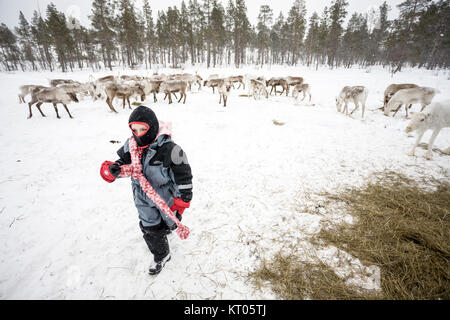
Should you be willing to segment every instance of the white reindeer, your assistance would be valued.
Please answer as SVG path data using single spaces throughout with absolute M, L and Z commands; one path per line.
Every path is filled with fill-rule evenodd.
M 31 94 L 32 90 L 36 89 L 37 88 L 44 88 L 44 86 L 38 85 L 23 85 L 19 87 L 19 93 L 18 95 L 19 99 L 19 103 L 25 103 L 25 99 L 24 98 L 29 94 Z
M 417 138 L 415 143 L 412 149 L 409 154 L 410 156 L 414 156 L 415 149 L 418 145 L 425 132 L 429 129 L 433 130 L 433 131 L 428 144 L 428 149 L 425 157 L 429 160 L 432 158 L 432 147 L 435 140 L 442 128 L 450 127 L 450 100 L 444 100 L 446 101 L 436 102 L 432 103 L 428 108 L 427 112 L 412 113 L 412 118 L 406 128 L 406 132 L 411 132 L 415 130 L 417 131 Z
M 385 108 L 384 113 L 387 117 L 389 114 L 389 112 L 398 106 L 405 105 L 406 114 L 406 118 L 408 118 L 408 106 L 415 103 L 420 103 L 422 106 L 420 111 L 422 112 L 425 107 L 431 103 L 436 93 L 439 93 L 440 91 L 434 88 L 426 87 L 415 87 L 417 88 L 402 89 L 396 92 L 391 98 L 387 104 Z
M 362 115 L 361 119 L 365 118 L 364 117 L 365 107 L 368 95 L 368 89 L 363 86 L 345 86 L 341 91 L 339 95 L 336 99 L 336 103 L 337 111 L 341 112 L 342 103 L 344 106 L 343 112 L 348 116 L 348 102 L 353 101 L 355 108 L 350 114 L 350 115 L 358 109 L 360 103 L 362 106 Z
M 219 105 L 221 102 L 223 98 L 224 107 L 226 107 L 228 96 L 232 86 L 232 82 L 226 79 L 221 79 L 221 80 L 217 86 L 220 98 L 219 99 Z
M 383 105 L 383 110 L 384 110 L 387 104 L 393 95 L 400 90 L 419 87 L 419 86 L 415 84 L 405 83 L 403 84 L 392 84 L 387 87 L 384 92 Z M 395 111 L 394 115 L 395 117 L 396 112 L 399 110 L 401 106 Z M 410 109 L 411 105 L 407 107 Z

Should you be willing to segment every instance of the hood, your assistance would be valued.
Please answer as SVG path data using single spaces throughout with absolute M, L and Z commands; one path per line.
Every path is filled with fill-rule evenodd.
M 157 145 L 160 146 L 169 140 L 172 135 L 171 128 L 171 124 L 172 123 L 168 122 L 159 121 L 159 128 L 160 128 L 158 133 L 157 136 L 153 142 L 152 142 L 150 147 L 152 148 L 153 145 Z
M 134 139 L 139 147 L 143 148 L 149 145 L 156 139 L 159 132 L 159 122 L 154 112 L 149 108 L 145 106 L 139 106 L 130 115 L 128 124 L 130 128 L 132 124 L 140 124 L 146 126 L 147 130 L 141 135 L 137 135 L 132 131 Z

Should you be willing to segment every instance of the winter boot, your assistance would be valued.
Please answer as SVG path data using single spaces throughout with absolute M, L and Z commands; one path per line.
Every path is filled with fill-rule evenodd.
M 171 257 L 170 253 L 160 261 L 156 262 L 156 261 L 150 266 L 149 270 L 149 274 L 151 275 L 155 275 L 159 274 L 166 263 L 167 262 L 171 259 Z
M 169 242 L 168 241 L 166 231 L 165 224 L 166 223 L 162 222 L 155 226 L 147 227 L 143 227 L 141 222 L 140 224 L 141 230 L 143 233 L 143 237 L 150 251 L 153 254 L 155 263 L 165 262 L 161 265 L 161 269 L 163 265 L 168 260 L 164 261 L 168 256 L 170 260 Z

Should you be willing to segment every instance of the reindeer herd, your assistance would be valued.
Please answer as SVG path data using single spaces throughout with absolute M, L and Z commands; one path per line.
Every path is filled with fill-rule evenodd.
M 131 110 L 130 98 L 144 102 L 147 96 L 153 95 L 153 101 L 158 102 L 157 94 L 164 93 L 164 100 L 168 98 L 169 104 L 173 103 L 172 95 L 180 101 L 186 102 L 187 92 L 192 91 L 194 84 L 200 91 L 202 87 L 211 88 L 214 95 L 216 87 L 219 95 L 219 103 L 226 107 L 229 93 L 238 84 L 238 89 L 247 87 L 247 94 L 242 96 L 252 97 L 256 99 L 267 98 L 273 94 L 290 95 L 296 100 L 303 93 L 302 101 L 308 98 L 311 103 L 311 85 L 304 82 L 303 77 L 290 76 L 284 77 L 273 77 L 267 80 L 265 77 L 246 74 L 237 76 L 221 77 L 216 74 L 211 74 L 205 81 L 197 74 L 182 73 L 169 75 L 161 74 L 155 74 L 149 77 L 123 75 L 119 77 L 111 75 L 96 79 L 90 76 L 90 81 L 83 83 L 68 79 L 56 79 L 50 80 L 50 87 L 39 85 L 24 85 L 19 88 L 19 103 L 26 103 L 25 98 L 29 94 L 32 99 L 28 102 L 29 110 L 28 119 L 32 117 L 33 103 L 44 118 L 45 116 L 41 109 L 43 103 L 53 103 L 57 118 L 61 118 L 58 112 L 57 104 L 62 104 L 66 110 L 70 118 L 73 118 L 67 105 L 72 102 L 79 102 L 79 97 L 84 98 L 89 96 L 94 100 L 103 99 L 112 112 L 117 113 L 114 107 L 114 98 L 122 99 L 122 106 L 125 110 L 126 103 Z M 391 84 L 384 91 L 382 110 L 387 117 L 394 111 L 393 117 L 404 106 L 407 119 L 409 109 L 415 104 L 421 104 L 421 111 L 414 115 L 408 127 L 408 132 L 417 129 L 419 137 L 414 148 L 417 146 L 423 134 L 423 128 L 434 130 L 426 157 L 430 160 L 432 145 L 441 128 L 450 127 L 450 101 L 432 103 L 433 97 L 441 91 L 434 88 L 424 87 L 409 83 L 402 84 Z M 363 119 L 369 91 L 365 86 L 344 86 L 336 98 L 336 107 L 338 112 L 342 112 L 346 115 L 351 115 L 361 107 L 362 112 L 361 119 Z M 348 103 L 353 102 L 354 108 L 349 114 Z M 428 111 L 423 114 L 424 109 L 431 104 Z M 415 154 L 413 149 L 409 155 Z

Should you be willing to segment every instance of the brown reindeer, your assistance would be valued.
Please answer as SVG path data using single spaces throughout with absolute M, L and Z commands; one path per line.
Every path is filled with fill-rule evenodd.
M 169 80 L 162 82 L 160 85 L 159 91 L 165 93 L 169 98 L 169 104 L 173 103 L 172 102 L 171 93 L 180 92 L 180 98 L 178 101 L 179 104 L 184 95 L 184 99 L 183 104 L 185 104 L 186 98 L 186 94 L 187 84 L 185 81 L 181 80 Z
M 160 86 L 163 81 L 161 80 L 153 80 L 150 78 L 149 78 L 142 80 L 141 83 L 145 95 L 149 95 L 153 93 L 154 101 L 155 102 L 157 102 L 156 93 L 159 93 Z
M 309 102 L 311 102 L 311 95 L 310 91 L 311 87 L 310 85 L 306 83 L 301 83 L 303 84 L 298 84 L 294 87 L 292 95 L 296 101 L 300 93 L 303 93 L 303 97 L 302 102 L 305 98 L 307 94 L 309 97 Z
M 251 94 L 255 100 L 260 98 L 261 94 L 264 94 L 265 97 L 268 98 L 268 93 L 266 87 L 263 82 L 258 80 L 252 79 L 250 79 L 249 90 L 250 88 Z
M 63 104 L 64 107 L 71 118 L 73 118 L 68 109 L 67 106 L 71 101 L 79 102 L 75 94 L 67 92 L 64 89 L 56 87 L 44 87 L 42 88 L 36 88 L 31 91 L 31 96 L 32 100 L 28 103 L 29 107 L 29 114 L 28 119 L 32 117 L 31 106 L 37 102 L 36 106 L 43 117 L 45 117 L 40 107 L 44 103 L 52 103 L 53 105 L 58 119 L 61 119 L 58 112 L 57 105 L 59 103 Z
M 205 87 L 209 87 L 213 89 L 213 93 L 215 93 L 214 87 L 215 89 L 219 84 L 222 79 L 218 78 L 212 78 L 214 79 L 205 80 L 203 86 Z
M 131 109 L 130 102 L 129 98 L 132 96 L 137 95 L 141 97 L 141 101 L 145 99 L 145 94 L 142 87 L 138 82 L 132 83 L 120 83 L 122 84 L 114 83 L 110 83 L 106 86 L 105 91 L 107 97 L 106 102 L 110 108 L 113 112 L 117 113 L 112 104 L 113 100 L 116 96 L 123 99 L 123 109 L 125 109 L 125 101 L 129 102 L 128 103 L 129 109 Z
M 138 81 L 143 79 L 142 77 L 135 75 L 131 76 L 127 75 L 123 75 L 119 78 L 122 80 L 131 80 Z
M 275 96 L 276 94 L 276 88 L 277 86 L 281 86 L 283 90 L 281 91 L 280 95 L 282 95 L 284 91 L 285 93 L 286 91 L 286 96 L 288 96 L 289 87 L 287 82 L 286 79 L 280 78 L 272 78 L 266 82 L 266 86 L 270 86 L 272 87 L 270 93 L 268 94 L 271 94 L 274 89 L 275 91 Z
M 245 89 L 245 85 L 243 80 L 243 76 L 239 75 L 240 76 L 231 76 L 227 78 L 226 79 L 232 84 L 233 90 L 234 88 L 234 83 L 237 82 L 239 83 L 239 87 L 237 88 L 238 90 L 241 86 L 242 84 L 244 91 Z
M 56 87 L 57 85 L 64 84 L 81 84 L 80 82 L 69 79 L 52 79 L 54 80 L 50 80 L 50 84 L 52 87 Z
M 112 75 L 108 76 L 107 76 L 99 78 L 93 82 L 94 90 L 94 101 L 101 98 L 106 98 L 105 95 L 105 90 L 106 86 L 112 83 L 116 83 L 116 77 Z
M 287 82 L 288 88 L 288 94 L 291 86 L 301 85 L 303 83 L 304 79 L 301 77 L 295 77 L 289 76 L 285 78 Z
M 97 79 L 97 82 L 104 82 L 113 81 L 115 80 L 115 76 L 111 75 L 103 77 Z

